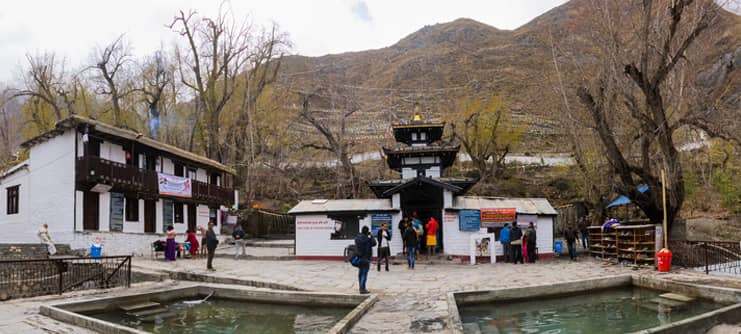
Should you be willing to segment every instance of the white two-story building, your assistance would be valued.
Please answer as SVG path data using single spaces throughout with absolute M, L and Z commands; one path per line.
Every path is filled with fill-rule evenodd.
M 57 123 L 54 129 L 29 140 L 21 145 L 29 151 L 29 159 L 0 174 L 0 237 L 0 243 L 39 243 L 37 232 L 42 224 L 48 224 L 51 237 L 58 243 L 70 244 L 72 248 L 88 248 L 95 240 L 103 242 L 103 254 L 108 255 L 147 253 L 152 242 L 160 238 L 167 225 L 173 225 L 178 235 L 214 220 L 220 227 L 223 211 L 234 203 L 236 193 L 231 189 L 235 170 L 218 162 L 152 139 L 134 131 L 116 127 L 94 120 L 78 116 L 72 116 Z M 179 235 L 178 242 L 185 237 Z

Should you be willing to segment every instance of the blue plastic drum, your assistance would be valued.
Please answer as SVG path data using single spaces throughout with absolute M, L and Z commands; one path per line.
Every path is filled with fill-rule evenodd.
M 561 254 L 562 252 L 563 246 L 562 241 L 558 240 L 556 240 L 554 246 L 554 252 L 557 254 Z
M 90 256 L 93 258 L 100 258 L 102 253 L 102 246 L 93 244 L 90 249 Z

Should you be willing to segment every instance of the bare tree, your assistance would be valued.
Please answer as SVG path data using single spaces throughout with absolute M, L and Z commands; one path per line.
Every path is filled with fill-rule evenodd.
M 485 101 L 478 98 L 462 98 L 450 114 L 450 124 L 453 138 L 461 144 L 473 163 L 479 175 L 479 179 L 485 183 L 493 177 L 499 177 L 504 170 L 504 159 L 520 138 L 522 133 L 522 128 L 513 124 L 507 102 L 498 95 Z
M 28 68 L 23 74 L 23 81 L 24 87 L 13 94 L 14 97 L 25 96 L 37 100 L 50 107 L 53 111 L 53 119 L 49 120 L 39 115 L 32 115 L 31 119 L 36 122 L 39 130 L 46 130 L 49 124 L 60 120 L 71 114 L 77 114 L 76 105 L 82 86 L 77 76 L 70 73 L 66 70 L 66 63 L 64 59 L 59 60 L 54 53 L 45 53 L 37 56 L 26 55 Z
M 125 125 L 125 121 L 123 117 L 122 102 L 123 98 L 132 93 L 135 89 L 130 81 L 131 73 L 127 73 L 129 64 L 134 61 L 130 51 L 130 45 L 124 39 L 124 35 L 121 35 L 114 41 L 102 48 L 98 48 L 94 53 L 93 60 L 94 64 L 88 68 L 95 71 L 93 78 L 96 88 L 95 93 L 102 95 L 109 96 L 112 106 L 114 125 L 119 126 Z
M 246 21 L 238 21 L 233 18 L 230 11 L 220 9 L 218 16 L 214 18 L 199 17 L 193 10 L 187 13 L 181 11 L 168 26 L 185 38 L 185 47 L 176 49 L 176 55 L 181 82 L 192 90 L 199 105 L 201 129 L 203 133 L 206 155 L 210 158 L 222 161 L 220 115 L 234 94 L 238 78 L 250 58 L 251 34 L 251 25 Z
M 146 59 L 141 67 L 141 71 L 140 78 L 141 82 L 140 87 L 143 97 L 143 101 L 147 104 L 150 134 L 152 138 L 159 139 L 160 107 L 168 86 L 173 84 L 173 74 L 164 52 L 160 50 L 156 52 L 153 56 Z
M 652 222 L 659 223 L 663 217 L 660 170 L 666 170 L 667 216 L 670 225 L 678 214 L 684 200 L 684 186 L 683 171 L 675 141 L 675 134 L 692 115 L 697 116 L 697 106 L 690 105 L 684 91 L 696 83 L 686 78 L 699 71 L 693 51 L 699 38 L 707 38 L 706 32 L 716 21 L 722 10 L 713 0 L 671 0 L 662 1 L 644 0 L 640 4 L 636 1 L 628 3 L 595 2 L 600 23 L 595 30 L 600 37 L 596 45 L 600 52 L 600 74 L 577 89 L 577 96 L 586 110 L 593 128 L 601 144 L 615 182 L 616 191 L 630 198 Z M 638 190 L 640 184 L 649 185 L 649 191 L 643 193 Z M 616 16 L 627 8 L 629 14 Z M 713 121 L 705 116 L 704 121 Z
M 349 118 L 361 108 L 352 99 L 346 96 L 341 96 L 339 92 L 322 89 L 317 89 L 311 92 L 298 92 L 301 100 L 300 118 L 319 132 L 324 142 L 304 142 L 303 147 L 329 152 L 335 157 L 339 170 L 337 177 L 336 197 L 348 196 L 354 198 L 358 196 L 360 183 L 355 167 L 351 162 L 353 144 L 349 137 L 347 126 Z M 343 191 L 344 186 L 349 184 L 350 188 L 349 195 Z M 325 104 L 326 108 L 319 108 L 311 104 Z M 343 103 L 342 107 L 338 108 L 339 101 Z

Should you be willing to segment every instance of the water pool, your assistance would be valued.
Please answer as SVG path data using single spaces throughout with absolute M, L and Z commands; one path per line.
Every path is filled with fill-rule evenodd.
M 102 313 L 92 313 L 86 312 L 86 315 L 102 320 L 153 333 L 182 333 L 186 334 L 207 333 L 257 333 L 262 334 L 285 333 L 325 333 L 350 311 L 350 308 L 322 306 L 316 307 L 242 301 L 214 298 L 200 304 L 189 304 L 182 301 L 175 301 L 161 305 L 158 309 L 154 309 L 155 314 L 148 314 L 145 310 L 136 315 L 132 312 L 127 312 L 120 310 Z
M 574 294 L 569 296 L 548 297 L 523 301 L 499 302 L 459 306 L 460 315 L 465 333 L 546 333 L 550 334 L 563 333 L 597 333 L 604 334 L 633 332 L 674 322 L 720 308 L 725 305 L 700 299 L 689 302 L 681 302 L 658 297 L 665 292 L 633 286 L 627 286 Z

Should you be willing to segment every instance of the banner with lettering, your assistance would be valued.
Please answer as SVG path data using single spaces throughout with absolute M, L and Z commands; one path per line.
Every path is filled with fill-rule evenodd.
M 185 197 L 189 198 L 192 197 L 192 186 L 190 178 L 175 176 L 167 174 L 159 173 L 158 174 L 159 195 L 165 195 L 181 197 Z
M 503 225 L 504 223 L 508 223 L 515 222 L 516 218 L 516 208 L 480 208 L 481 220 L 481 227 L 495 227 Z

